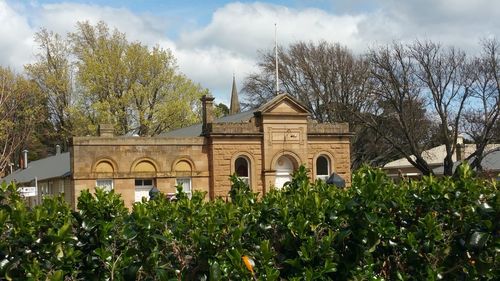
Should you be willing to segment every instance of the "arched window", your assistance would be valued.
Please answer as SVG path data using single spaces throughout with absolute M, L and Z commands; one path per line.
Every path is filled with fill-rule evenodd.
M 330 174 L 330 164 L 329 160 L 326 156 L 322 155 L 320 155 L 316 160 L 316 179 L 321 179 L 325 181 L 329 178 Z
M 281 155 L 276 162 L 275 167 L 276 172 L 275 183 L 275 188 L 280 189 L 286 184 L 284 183 L 291 181 L 292 177 L 291 175 L 293 172 L 295 167 L 290 157 L 290 156 L 285 155 Z
M 133 166 L 133 171 L 136 175 L 135 184 L 135 201 L 138 202 L 142 201 L 142 197 L 149 201 L 149 192 L 155 184 L 155 180 L 157 169 L 154 163 L 150 160 L 146 159 L 142 159 Z
M 239 178 L 250 186 L 251 182 L 250 181 L 250 165 L 249 161 L 246 157 L 240 156 L 235 161 L 234 165 L 236 174 Z
M 187 194 L 190 198 L 191 197 L 192 191 L 192 181 L 191 177 L 192 173 L 192 167 L 190 163 L 188 161 L 184 160 L 179 160 L 175 165 L 174 171 L 176 172 L 176 183 L 177 187 L 178 185 L 182 186 L 183 192 Z
M 154 173 L 156 172 L 156 168 L 155 167 L 150 161 L 144 160 L 136 164 L 134 168 L 134 172 L 143 173 Z
M 95 186 L 98 187 L 103 188 L 107 191 L 111 191 L 113 188 L 113 180 L 112 176 L 114 172 L 114 170 L 113 166 L 110 161 L 104 160 L 98 163 L 95 168 L 95 172 L 97 175 L 96 183 Z

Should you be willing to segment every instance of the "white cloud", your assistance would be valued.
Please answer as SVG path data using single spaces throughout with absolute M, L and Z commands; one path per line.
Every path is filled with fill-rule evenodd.
M 30 61 L 33 47 L 32 31 L 28 23 L 27 18 L 23 16 L 13 9 L 4 1 L 0 1 L 0 64 L 4 67 L 10 67 L 17 71 L 22 71 L 22 65 Z
M 282 6 L 260 3 L 238 3 L 229 4 L 216 10 L 211 21 L 207 26 L 191 32 L 182 33 L 178 46 L 189 48 L 202 46 L 207 47 L 216 46 L 249 56 L 255 56 L 256 50 L 271 48 L 274 44 L 274 24 L 277 23 L 278 29 L 278 42 L 283 45 L 300 40 L 315 41 L 322 39 L 334 41 L 343 41 L 347 43 L 356 43 L 357 24 L 362 20 L 363 16 L 355 16 L 345 15 L 337 16 L 318 9 L 311 9 L 298 10 Z
M 258 2 L 250 3 L 230 3 L 215 10 L 207 24 L 200 26 L 192 25 L 198 20 L 186 18 L 184 22 L 177 18 L 174 27 L 172 21 L 150 14 L 139 14 L 127 9 L 98 5 L 64 2 L 53 4 L 39 4 L 35 2 L 7 2 L 0 0 L 0 64 L 22 70 L 22 65 L 34 59 L 33 54 L 36 50 L 32 36 L 41 26 L 62 34 L 74 31 L 77 21 L 87 20 L 92 23 L 103 20 L 110 26 L 126 33 L 129 40 L 140 41 L 151 46 L 158 44 L 173 51 L 182 72 L 214 93 L 220 101 L 228 102 L 233 71 L 240 87 L 245 76 L 256 69 L 256 59 L 259 50 L 271 50 L 274 45 L 274 23 L 278 23 L 278 39 L 280 46 L 301 40 L 339 42 L 358 52 L 362 52 L 374 44 L 418 39 L 430 39 L 469 50 L 477 50 L 479 38 L 495 36 L 500 39 L 500 1 L 486 0 L 418 0 L 409 1 L 391 0 L 343 0 L 335 2 L 329 11 L 313 8 L 295 8 Z M 170 28 L 175 28 L 173 34 L 179 33 L 178 38 L 169 38 Z
M 475 1 L 463 0 L 416 0 L 410 1 L 388 0 L 380 0 L 376 12 L 369 13 L 360 25 L 360 37 L 364 42 L 371 43 L 375 41 L 382 43 L 398 40 L 409 41 L 417 39 L 428 39 L 448 45 L 459 47 L 474 53 L 479 47 L 478 43 L 480 39 L 491 36 L 500 37 L 500 1 L 490 0 L 479 0 Z
M 146 15 L 137 15 L 124 8 L 115 8 L 104 6 L 70 3 L 65 2 L 58 4 L 47 4 L 40 7 L 37 13 L 37 17 L 33 19 L 36 26 L 44 27 L 57 33 L 64 34 L 75 30 L 76 22 L 87 21 L 93 24 L 102 21 L 106 22 L 111 28 L 115 28 L 126 33 L 128 40 L 137 41 L 150 45 L 155 45 L 162 39 L 164 32 L 161 22 L 153 17 Z
M 178 42 L 176 52 L 181 67 L 191 77 L 213 90 L 225 101 L 229 98 L 231 83 L 231 72 L 235 72 L 240 85 L 245 76 L 256 70 L 256 58 L 259 50 L 273 49 L 274 44 L 274 24 L 277 23 L 279 44 L 284 45 L 301 40 L 310 41 L 326 40 L 331 41 L 339 41 L 353 45 L 361 45 L 356 36 L 357 32 L 357 24 L 362 20 L 364 16 L 335 16 L 318 9 L 297 10 L 282 6 L 260 3 L 232 3 L 216 10 L 211 21 L 207 26 L 194 30 L 182 33 Z

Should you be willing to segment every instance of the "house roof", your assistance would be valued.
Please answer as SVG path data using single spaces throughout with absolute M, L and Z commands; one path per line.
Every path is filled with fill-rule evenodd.
M 426 150 L 422 153 L 422 156 L 427 163 L 431 166 L 435 166 L 442 165 L 444 158 L 446 155 L 446 149 L 445 145 L 442 145 Z M 405 158 L 401 158 L 394 161 L 388 163 L 383 167 L 391 169 L 394 168 L 399 168 L 412 167 L 412 164 Z M 476 144 L 465 144 L 464 151 L 464 158 L 470 156 L 476 149 Z M 495 148 L 500 147 L 500 144 L 491 144 L 486 147 L 485 151 L 489 151 Z M 452 154 L 452 160 L 456 162 L 456 154 Z M 412 155 L 411 158 L 415 160 L 415 156 Z
M 202 135 L 202 124 L 200 123 L 191 126 L 178 129 L 161 134 L 162 136 L 175 137 L 194 137 Z M 214 123 L 227 123 L 248 122 L 252 118 L 257 110 L 251 110 L 231 115 L 225 116 L 221 118 L 214 120 Z
M 249 122 L 256 112 L 263 112 L 271 110 L 275 105 L 286 99 L 296 107 L 305 113 L 310 113 L 307 109 L 291 96 L 285 93 L 276 96 L 272 99 L 260 107 L 256 109 L 251 110 L 235 114 L 226 116 L 217 119 L 212 123 L 234 123 Z M 194 137 L 202 135 L 202 124 L 200 123 L 188 127 L 182 128 L 161 134 L 162 136 L 175 137 Z
M 495 150 L 485 153 L 485 154 L 481 163 L 483 170 L 486 171 L 500 172 L 500 150 Z M 440 175 L 443 174 L 444 168 L 442 165 L 441 166 L 434 169 L 433 170 L 434 174 Z M 454 172 L 456 168 L 460 163 L 460 161 L 456 161 L 453 166 L 453 170 Z M 472 162 L 474 160 L 474 156 L 473 158 L 469 159 L 469 162 Z
M 296 108 L 302 113 L 310 114 L 310 111 L 303 105 L 297 100 L 290 95 L 285 93 L 283 93 L 276 96 L 272 99 L 260 107 L 259 106 L 258 111 L 263 112 L 267 112 L 272 111 L 273 108 L 280 104 L 280 102 L 284 101 L 284 100 L 288 101 Z
M 28 168 L 24 169 L 19 169 L 15 171 L 11 174 L 3 178 L 1 182 L 10 182 L 14 181 L 18 183 L 27 183 L 33 181 L 36 177 L 38 181 L 54 178 L 68 177 L 71 174 L 70 169 L 70 155 L 69 151 L 64 153 L 61 153 L 42 159 L 34 161 L 28 163 Z

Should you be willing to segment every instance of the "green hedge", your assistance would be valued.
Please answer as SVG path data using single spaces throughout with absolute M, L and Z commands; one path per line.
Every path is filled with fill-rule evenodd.
M 420 181 L 394 183 L 381 171 L 364 167 L 354 174 L 351 188 L 341 189 L 318 182 L 310 184 L 305 167 L 301 167 L 282 191 L 271 191 L 261 198 L 250 192 L 244 183 L 233 177 L 232 204 L 221 200 L 205 201 L 203 193 L 194 193 L 191 199 L 179 191 L 176 202 L 162 196 L 151 201 L 134 204 L 132 211 L 127 210 L 119 195 L 98 190 L 95 194 L 84 191 L 78 201 L 78 212 L 73 212 L 61 197 L 44 199 L 42 204 L 29 210 L 12 186 L 2 186 L 0 193 L 0 276 L 11 280 L 438 280 L 500 280 L 500 193 L 496 182 L 476 179 L 467 167 L 462 168 L 458 179 L 425 178 Z M 242 257 L 252 259 L 255 266 L 246 266 Z

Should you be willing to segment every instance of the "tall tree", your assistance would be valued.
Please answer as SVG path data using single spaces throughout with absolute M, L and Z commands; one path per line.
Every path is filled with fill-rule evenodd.
M 16 162 L 13 156 L 20 150 L 24 148 L 26 141 L 39 121 L 45 119 L 40 114 L 42 107 L 42 98 L 34 84 L 23 77 L 14 73 L 9 69 L 0 67 L 0 172 L 4 172 L 11 162 Z
M 369 52 L 367 56 L 371 66 L 371 72 L 372 86 L 371 93 L 377 102 L 376 110 L 366 114 L 356 114 L 356 116 L 375 131 L 391 145 L 391 149 L 397 151 L 402 155 L 414 166 L 426 174 L 432 173 L 432 169 L 422 156 L 422 152 L 430 147 L 429 141 L 430 122 L 425 111 L 425 98 L 421 84 L 416 74 L 417 69 L 408 49 L 403 45 L 395 43 Z
M 464 113 L 465 122 L 463 126 L 464 131 L 471 137 L 476 146 L 476 151 L 469 156 L 471 167 L 480 171 L 483 169 L 481 163 L 483 159 L 487 145 L 493 141 L 500 141 L 500 123 L 499 121 L 500 111 L 500 43 L 495 39 L 489 39 L 482 42 L 483 49 L 481 55 L 472 62 L 474 79 L 471 88 L 471 99 L 470 103 L 475 106 L 468 107 Z
M 452 175 L 453 171 L 453 161 L 452 157 L 455 153 L 460 124 L 463 122 L 463 113 L 469 99 L 471 92 L 471 88 L 474 78 L 471 73 L 470 64 L 464 52 L 453 48 L 444 49 L 438 44 L 431 42 L 417 42 L 409 47 L 412 59 L 416 61 L 416 75 L 423 85 L 427 93 L 430 104 L 438 118 L 439 129 L 439 135 L 443 144 L 445 145 L 446 153 L 443 163 L 444 171 L 444 175 Z
M 351 129 L 356 132 L 363 130 L 367 132 L 354 116 L 352 112 L 365 112 L 370 110 L 373 102 L 367 90 L 369 86 L 369 65 L 363 57 L 355 55 L 345 47 L 338 44 L 333 44 L 322 41 L 317 44 L 300 42 L 291 45 L 286 48 L 279 48 L 279 79 L 280 89 L 292 95 L 304 104 L 311 112 L 314 118 L 322 122 L 348 122 Z M 246 97 L 246 107 L 257 107 L 269 100 L 275 93 L 275 58 L 272 50 L 262 54 L 258 64 L 260 71 L 250 75 L 245 79 L 242 91 Z M 376 153 L 371 153 L 367 151 L 385 145 L 372 145 L 360 134 L 356 134 L 353 140 L 353 166 L 356 167 L 365 161 L 384 162 L 382 155 L 388 156 L 383 152 L 387 149 L 382 149 Z M 371 138 L 370 141 L 380 141 L 380 138 Z M 373 158 L 368 160 L 367 156 L 372 154 Z
M 82 96 L 80 101 L 85 114 L 94 126 L 104 122 L 113 123 L 117 134 L 121 135 L 133 133 L 143 136 L 156 135 L 169 130 L 194 123 L 200 118 L 196 113 L 199 106 L 199 99 L 206 91 L 178 71 L 175 60 L 170 51 L 156 47 L 151 50 L 146 46 L 136 42 L 132 43 L 128 42 L 124 34 L 116 30 L 110 32 L 108 27 L 105 23 L 101 22 L 94 26 L 86 22 L 78 23 L 77 32 L 70 34 L 73 51 L 77 59 L 77 80 Z
M 77 25 L 77 31 L 69 34 L 74 53 L 76 57 L 77 73 L 77 78 L 81 91 L 86 109 L 88 109 L 87 115 L 93 124 L 96 126 L 101 123 L 112 123 L 116 125 L 116 130 L 118 134 L 125 134 L 129 132 L 129 117 L 128 106 L 130 101 L 127 92 L 131 89 L 133 81 L 129 79 L 130 72 L 123 60 L 126 54 L 128 43 L 124 34 L 116 30 L 110 32 L 108 27 L 103 21 L 94 26 L 87 22 L 79 22 Z
M 312 113 L 314 118 L 322 122 L 353 122 L 348 113 L 352 111 L 364 111 L 369 105 L 366 89 L 369 81 L 369 68 L 367 63 L 362 57 L 358 57 L 345 47 L 338 44 L 333 44 L 323 41 L 317 44 L 301 42 L 290 45 L 287 49 L 279 48 L 279 70 L 280 86 L 282 90 L 292 95 L 305 104 Z M 252 106 L 257 106 L 268 100 L 276 91 L 273 83 L 274 79 L 275 59 L 272 51 L 262 54 L 259 64 L 261 71 L 246 78 L 244 83 L 243 90 Z
M 197 121 L 198 116 L 195 111 L 198 106 L 199 99 L 204 91 L 199 85 L 195 84 L 185 76 L 178 73 L 175 60 L 171 52 L 155 47 L 151 52 L 147 47 L 137 43 L 132 43 L 127 49 L 124 61 L 130 73 L 130 79 L 133 83 L 127 94 L 131 101 L 130 129 L 142 136 L 151 135 L 156 135 L 169 130 L 192 124 Z
M 26 65 L 25 69 L 28 76 L 31 79 L 37 84 L 47 103 L 46 108 L 48 112 L 48 122 L 47 126 L 53 126 L 53 131 L 44 136 L 51 139 L 54 138 L 56 142 L 61 143 L 66 147 L 68 145 L 70 137 L 74 134 L 73 120 L 71 120 L 71 113 L 74 100 L 72 73 L 70 61 L 70 49 L 67 42 L 54 32 L 43 29 L 35 34 L 35 40 L 39 45 L 40 50 L 35 63 Z

